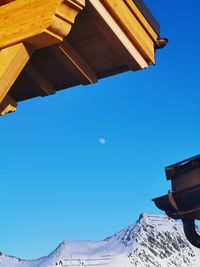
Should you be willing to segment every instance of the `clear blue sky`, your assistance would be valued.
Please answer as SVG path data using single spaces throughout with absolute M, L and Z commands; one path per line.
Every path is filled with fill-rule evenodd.
M 166 48 L 157 52 L 157 64 L 144 71 L 127 73 L 102 80 L 96 84 L 85 87 L 81 86 L 60 92 L 50 97 L 34 99 L 20 103 L 16 113 L 0 118 L 0 148 L 1 152 L 0 171 L 0 200 L 1 206 L 0 217 L 0 250 L 6 253 L 24 258 L 33 258 L 48 254 L 52 250 L 64 239 L 101 239 L 134 222 L 141 212 L 159 213 L 152 203 L 151 198 L 164 194 L 170 186 L 165 180 L 164 166 L 200 153 L 200 102 L 199 45 L 200 41 L 199 28 L 199 16 L 200 4 L 198 0 L 192 2 L 168 0 L 157 1 L 145 0 L 161 25 L 161 35 L 169 38 L 170 42 Z M 98 141 L 102 136 L 107 142 L 102 146 Z

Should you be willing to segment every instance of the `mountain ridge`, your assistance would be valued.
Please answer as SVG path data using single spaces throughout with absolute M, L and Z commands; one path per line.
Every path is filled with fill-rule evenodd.
M 16 257 L 8 256 L 4 254 L 0 255 L 0 267 L 31 267 L 76 266 L 80 266 L 85 267 L 90 266 L 125 267 L 200 267 L 200 250 L 192 246 L 187 240 L 183 232 L 182 225 L 179 221 L 175 221 L 164 215 L 158 215 L 142 213 L 136 223 L 131 225 L 120 231 L 112 236 L 108 237 L 101 241 L 71 241 L 65 240 L 53 251 L 47 256 L 34 260 L 23 260 Z

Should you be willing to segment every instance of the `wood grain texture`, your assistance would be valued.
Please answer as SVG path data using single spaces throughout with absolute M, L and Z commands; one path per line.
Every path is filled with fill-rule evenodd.
M 135 16 L 144 28 L 149 35 L 153 41 L 157 41 L 158 35 L 151 26 L 144 16 L 133 1 L 131 0 L 123 0 L 131 11 Z
M 15 110 L 16 106 L 14 99 L 18 102 L 35 97 L 49 95 L 59 90 L 69 88 L 77 85 L 93 83 L 100 79 L 119 73 L 130 70 L 138 70 L 146 68 L 155 62 L 154 46 L 157 36 L 148 22 L 136 5 L 130 0 L 23 0 L 17 0 L 13 1 L 5 0 L 4 5 L 0 5 L 0 115 Z M 32 56 L 29 52 L 28 45 L 36 50 Z
M 6 5 L 0 6 L 0 49 L 13 45 L 17 43 L 25 41 L 32 44 L 37 48 L 39 48 L 50 45 L 57 42 L 62 41 L 65 36 L 69 33 L 74 22 L 76 16 L 84 7 L 86 1 L 78 0 L 43 0 L 42 2 L 39 0 L 16 0 Z
M 123 30 L 128 37 L 139 50 L 142 54 L 144 58 L 146 58 L 149 64 L 153 64 L 155 63 L 154 52 L 154 44 L 152 40 L 141 24 L 136 17 L 131 11 L 128 7 L 123 0 L 101 0 L 101 1 L 107 9 Z
M 0 50 L 0 104 L 4 98 L 7 94 L 14 82 L 17 78 L 20 73 L 23 69 L 29 59 L 32 52 L 26 48 L 24 44 L 18 44 L 11 47 Z
M 130 40 L 121 28 L 115 19 L 111 16 L 109 12 L 101 2 L 100 0 L 89 0 L 94 9 L 96 10 L 99 15 L 101 19 L 97 19 L 99 18 L 97 16 L 96 22 L 94 17 L 93 16 L 94 22 L 94 23 L 97 22 L 98 24 L 99 29 L 107 36 L 107 32 L 105 31 L 108 31 L 104 25 L 105 22 L 108 27 L 108 29 L 112 31 L 112 33 L 117 40 L 120 44 L 120 47 L 124 49 L 127 56 L 127 62 L 131 62 L 128 64 L 131 66 L 132 62 L 137 62 L 138 66 L 143 69 L 144 68 L 148 67 L 147 63 L 136 47 Z
M 84 8 L 85 4 L 86 3 L 82 0 L 64 0 L 58 7 L 54 16 L 53 15 L 53 20 L 51 24 L 44 32 L 48 33 L 53 36 L 57 36 L 57 39 L 62 41 L 64 37 L 68 35 L 71 30 L 73 24 L 74 24 L 77 14 Z

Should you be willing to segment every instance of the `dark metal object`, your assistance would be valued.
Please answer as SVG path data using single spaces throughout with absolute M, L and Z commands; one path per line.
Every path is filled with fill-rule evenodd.
M 192 245 L 198 248 L 200 248 L 200 235 L 198 235 L 196 231 L 195 220 L 191 219 L 182 219 L 183 223 L 184 231 L 187 238 Z
M 183 226 L 185 234 L 190 243 L 199 248 L 200 248 L 200 237 L 197 232 L 195 226 L 195 220 L 200 220 L 200 155 L 196 156 L 172 165 L 165 168 L 167 179 L 171 180 L 172 186 L 172 191 L 169 191 L 168 194 L 154 199 L 153 200 L 157 207 L 162 210 L 170 217 L 174 219 L 181 219 L 183 222 Z
M 160 38 L 158 39 L 157 40 L 157 41 L 155 45 L 155 49 L 159 49 L 163 48 L 167 45 L 168 41 L 168 39 L 166 38 Z

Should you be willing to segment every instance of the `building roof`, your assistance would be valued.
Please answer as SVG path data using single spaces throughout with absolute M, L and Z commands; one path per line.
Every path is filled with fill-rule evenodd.
M 0 53 L 0 89 L 0 115 L 16 110 L 17 102 L 40 96 L 48 96 L 60 90 L 83 84 L 84 85 L 97 82 L 99 79 L 130 70 L 142 70 L 155 63 L 155 48 L 157 48 L 159 36 L 159 26 L 157 22 L 142 0 L 72 0 L 68 1 L 60 0 L 39 1 L 35 0 L 24 1 L 18 0 L 5 0 L 0 6 Z
M 197 156 L 192 157 L 174 164 L 169 166 L 165 168 L 166 174 L 166 176 L 168 180 L 173 179 L 180 175 L 188 172 L 195 169 L 200 168 L 200 155 L 195 155 Z
M 144 16 L 155 31 L 159 36 L 160 34 L 160 26 L 159 24 L 151 12 L 146 5 L 143 0 L 133 0 L 133 1 L 137 6 L 138 8 Z

